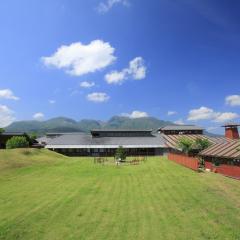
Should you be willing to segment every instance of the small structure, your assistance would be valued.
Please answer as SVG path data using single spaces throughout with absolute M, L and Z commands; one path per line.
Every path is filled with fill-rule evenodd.
M 171 125 L 163 127 L 157 130 L 160 132 L 166 135 L 176 135 L 189 134 L 187 135 L 194 134 L 198 134 L 202 135 L 204 129 L 198 126 L 192 125 Z

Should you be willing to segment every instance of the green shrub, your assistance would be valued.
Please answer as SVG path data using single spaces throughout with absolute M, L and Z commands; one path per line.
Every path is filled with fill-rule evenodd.
M 211 144 L 208 139 L 197 138 L 196 140 L 191 140 L 190 138 L 186 137 L 181 137 L 178 142 L 178 146 L 181 150 L 183 152 L 186 154 L 197 154 L 203 150 L 209 147 Z
M 186 154 L 189 154 L 193 149 L 194 141 L 186 137 L 181 137 L 183 138 L 180 138 L 178 142 L 178 146 L 181 150 L 183 152 Z
M 6 146 L 7 149 L 22 148 L 24 148 L 29 147 L 29 143 L 26 138 L 27 137 L 19 136 L 15 136 L 11 138 L 7 141 Z
M 118 146 L 120 147 L 116 150 L 115 157 L 117 159 L 125 160 L 127 155 L 125 150 L 122 146 Z
M 202 151 L 210 146 L 211 144 L 208 139 L 204 139 L 198 138 L 195 140 L 194 147 L 194 148 L 198 150 L 199 152 Z

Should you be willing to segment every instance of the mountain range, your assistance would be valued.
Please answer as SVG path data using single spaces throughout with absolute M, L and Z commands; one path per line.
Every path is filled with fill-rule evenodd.
M 22 132 L 31 133 L 33 132 L 39 135 L 43 135 L 47 132 L 88 132 L 92 129 L 151 129 L 156 130 L 161 127 L 168 125 L 176 125 L 171 122 L 158 119 L 153 117 L 133 118 L 126 117 L 120 116 L 115 116 L 106 121 L 101 121 L 88 119 L 84 119 L 79 121 L 76 121 L 70 118 L 62 117 L 53 118 L 45 121 L 38 121 L 34 120 L 28 121 L 20 121 L 14 122 L 4 129 L 8 132 Z

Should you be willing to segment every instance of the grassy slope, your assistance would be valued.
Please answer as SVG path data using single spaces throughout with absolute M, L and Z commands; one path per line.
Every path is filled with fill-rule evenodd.
M 0 151 L 0 239 L 92 239 L 202 239 L 239 239 L 240 233 L 240 181 L 233 180 L 216 174 L 199 174 L 161 158 L 149 158 L 146 163 L 136 166 L 117 167 L 112 165 L 104 166 L 94 165 L 90 159 L 68 158 L 43 150 L 28 151 L 24 150 L 11 150 L 7 151 Z

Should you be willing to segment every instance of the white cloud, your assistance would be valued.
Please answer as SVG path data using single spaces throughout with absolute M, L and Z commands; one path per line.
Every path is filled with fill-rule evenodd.
M 90 88 L 96 85 L 95 84 L 94 82 L 90 82 L 84 81 L 79 84 L 81 86 L 79 87 L 86 88 Z
M 106 83 L 113 84 L 122 84 L 123 81 L 127 79 L 127 75 L 124 70 L 122 72 L 114 71 L 111 72 L 105 75 L 105 80 L 108 82 Z
M 144 65 L 144 61 L 142 57 L 136 57 L 136 58 L 131 61 L 130 61 L 129 65 L 128 74 L 131 75 L 132 75 L 133 79 L 138 80 L 144 79 L 146 76 L 146 66 Z
M 57 49 L 57 51 L 52 55 L 48 57 L 42 57 L 42 60 L 45 65 L 55 67 L 59 69 L 64 69 L 66 73 L 75 76 L 80 76 L 88 73 L 92 73 L 98 70 L 103 69 L 113 63 L 117 58 L 113 55 L 115 50 L 108 42 L 104 42 L 101 40 L 95 40 L 86 45 L 85 45 L 80 42 L 73 43 L 69 45 L 64 45 Z
M 50 105 L 51 104 L 55 104 L 56 102 L 56 100 L 49 100 Z
M 168 111 L 167 114 L 169 116 L 176 115 L 178 113 L 175 111 Z
M 4 105 L 0 105 L 0 127 L 5 127 L 12 123 L 15 119 L 14 114 L 14 112 L 6 106 Z
M 190 121 L 205 120 L 212 119 L 216 117 L 216 113 L 211 109 L 206 107 L 204 107 L 203 106 L 198 109 L 193 109 L 189 111 L 188 120 Z
M 136 110 L 134 111 L 133 112 L 129 114 L 130 113 L 123 113 L 122 116 L 129 117 L 130 118 L 134 118 L 132 119 L 136 118 L 140 118 L 147 117 L 149 116 L 147 112 L 144 112 Z
M 180 125 L 184 125 L 184 123 L 182 119 L 178 119 L 180 120 L 177 120 L 173 123 Z
M 87 95 L 87 100 L 94 102 L 105 102 L 109 100 L 111 98 L 105 93 L 99 92 L 95 92 Z
M 217 122 L 224 122 L 232 120 L 237 118 L 240 116 L 236 113 L 230 112 L 216 112 L 212 109 L 203 106 L 198 109 L 193 109 L 189 111 L 188 120 L 190 121 L 207 120 L 211 120 Z
M 129 6 L 129 4 L 128 0 L 107 0 L 104 2 L 100 2 L 97 8 L 97 11 L 102 14 L 106 13 L 115 5 L 120 4 L 124 6 Z
M 146 76 L 146 66 L 144 65 L 144 61 L 142 57 L 137 57 L 130 61 L 129 63 L 129 67 L 124 69 L 120 71 L 117 71 L 115 70 L 105 75 L 105 79 L 108 84 L 121 84 L 126 80 L 130 78 L 134 79 L 135 80 L 140 80 L 145 78 Z
M 225 99 L 225 103 L 228 105 L 233 106 L 240 106 L 240 95 L 229 95 L 231 96 L 227 96 Z
M 223 113 L 218 113 L 215 119 L 213 120 L 216 122 L 225 122 L 233 120 L 239 117 L 240 116 L 236 113 L 230 112 L 225 112 Z
M 0 98 L 7 99 L 15 100 L 19 100 L 19 97 L 16 97 L 13 92 L 9 89 L 4 89 L 0 90 Z
M 39 121 L 43 120 L 45 116 L 42 112 L 37 112 L 39 113 L 35 113 L 33 116 L 34 119 L 38 121 Z

